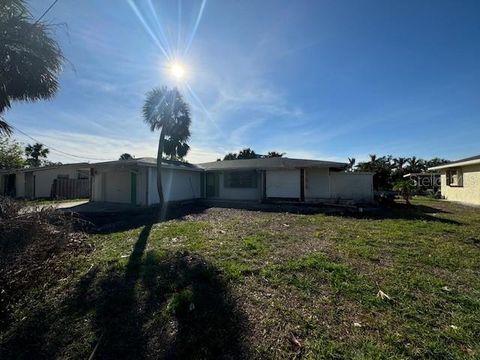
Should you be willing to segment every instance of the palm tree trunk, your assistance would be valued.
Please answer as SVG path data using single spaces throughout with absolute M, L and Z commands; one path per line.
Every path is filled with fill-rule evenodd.
M 157 157 L 157 189 L 159 197 L 159 203 L 160 209 L 164 209 L 164 199 L 162 183 L 161 177 L 161 173 L 162 161 L 164 145 L 165 134 L 164 127 L 162 127 L 159 141 Z

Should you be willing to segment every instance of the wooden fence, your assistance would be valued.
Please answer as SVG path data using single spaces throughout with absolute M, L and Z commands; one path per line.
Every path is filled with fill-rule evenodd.
M 52 185 L 51 194 L 51 198 L 64 199 L 85 198 L 90 196 L 90 179 L 54 179 Z

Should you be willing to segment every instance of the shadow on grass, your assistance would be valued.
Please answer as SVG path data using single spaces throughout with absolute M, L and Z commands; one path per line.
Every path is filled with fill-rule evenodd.
M 94 213 L 77 213 L 74 215 L 81 219 L 79 223 L 79 229 L 91 233 L 96 233 L 105 234 L 119 232 L 133 229 L 150 224 L 154 224 L 169 220 L 180 219 L 188 215 L 200 214 L 204 212 L 209 208 L 199 205 L 184 205 L 169 208 L 163 218 L 159 215 L 160 211 L 158 207 L 153 207 L 138 209 L 135 211 L 121 211 L 113 213 L 104 212 Z
M 401 203 L 396 203 L 390 207 L 383 207 L 379 208 L 374 211 L 364 212 L 354 212 L 334 213 L 328 215 L 337 215 L 361 219 L 382 220 L 391 219 L 418 220 L 436 222 L 455 225 L 462 225 L 462 223 L 455 220 L 437 216 L 437 214 L 449 214 L 446 211 L 436 208 L 423 205 L 408 205 Z
M 248 327 L 244 316 L 237 306 L 218 270 L 199 255 L 190 253 L 160 253 L 146 250 L 148 239 L 153 223 L 147 223 L 141 231 L 126 265 L 112 264 L 104 271 L 95 266 L 83 276 L 61 306 L 55 309 L 43 307 L 31 315 L 14 330 L 9 333 L 0 350 L 1 357 L 5 359 L 89 358 L 93 352 L 93 359 L 174 359 L 217 358 L 239 359 L 248 357 L 248 349 L 242 340 Z

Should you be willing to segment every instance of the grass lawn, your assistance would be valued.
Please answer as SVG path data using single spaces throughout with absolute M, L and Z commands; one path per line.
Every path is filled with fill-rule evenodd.
M 53 358 L 86 359 L 95 351 L 94 359 L 145 358 L 229 358 L 394 359 L 416 358 L 445 359 L 480 358 L 480 210 L 455 204 L 421 198 L 413 201 L 413 209 L 398 204 L 394 209 L 360 217 L 321 214 L 307 215 L 212 208 L 180 219 L 156 224 L 151 223 L 121 231 L 88 235 L 89 250 L 73 255 L 66 253 L 52 260 L 45 275 L 2 300 L 8 311 L 1 328 L 1 358 Z

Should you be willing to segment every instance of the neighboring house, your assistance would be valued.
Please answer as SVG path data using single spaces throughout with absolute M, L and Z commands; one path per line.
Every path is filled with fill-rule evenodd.
M 355 203 L 371 203 L 373 199 L 373 174 L 344 172 L 348 164 L 335 162 L 281 158 L 264 158 L 220 161 L 196 165 L 175 161 L 164 160 L 162 167 L 162 183 L 166 202 L 186 201 L 200 199 L 230 201 L 250 201 L 254 202 L 275 201 Z M 141 158 L 140 159 L 122 160 L 92 164 L 92 201 L 128 203 L 134 205 L 151 205 L 159 202 L 156 184 L 156 158 Z
M 6 195 L 14 197 L 31 199 L 40 198 L 63 197 L 67 198 L 72 197 L 89 197 L 90 193 L 90 164 L 86 163 L 69 164 L 32 168 L 26 168 L 10 170 L 0 170 L 0 195 Z M 81 185 L 80 192 L 78 185 Z
M 469 204 L 480 205 L 480 155 L 452 162 L 439 166 L 429 168 L 429 170 L 440 171 L 441 173 L 441 193 L 444 198 L 448 200 L 461 202 Z

